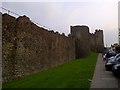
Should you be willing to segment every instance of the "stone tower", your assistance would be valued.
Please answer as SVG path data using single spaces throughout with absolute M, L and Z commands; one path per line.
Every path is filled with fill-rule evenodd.
M 91 50 L 92 52 L 96 52 L 96 35 L 94 33 L 90 33 L 90 42 Z
M 102 51 L 104 47 L 103 34 L 103 30 L 95 30 L 95 38 L 96 50 L 98 52 L 102 52 Z
M 89 43 L 90 39 L 89 28 L 88 26 L 71 26 L 71 34 L 73 38 L 74 36 L 75 40 L 75 50 L 76 54 L 75 54 L 77 59 L 78 58 L 88 55 L 86 54 L 89 54 L 90 50 L 90 41 Z
M 97 52 L 101 53 L 102 52 L 104 47 L 103 34 L 103 30 L 96 30 L 95 33 L 89 33 L 89 27 L 87 26 L 71 26 L 71 36 L 75 38 L 75 52 L 76 58 L 79 58 L 87 55 L 91 52 Z

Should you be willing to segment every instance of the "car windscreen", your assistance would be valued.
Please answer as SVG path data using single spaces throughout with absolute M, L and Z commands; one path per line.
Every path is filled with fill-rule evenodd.
M 118 61 L 120 61 L 120 56 L 117 58 L 115 59 Z
M 118 54 L 117 53 L 116 58 L 120 57 L 120 54 Z

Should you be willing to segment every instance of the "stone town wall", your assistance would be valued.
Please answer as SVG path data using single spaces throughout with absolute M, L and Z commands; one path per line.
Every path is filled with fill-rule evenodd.
M 43 28 L 39 27 L 35 24 L 32 22 L 31 22 L 29 18 L 25 16 L 22 16 L 18 18 L 13 17 L 7 14 L 3 14 L 2 17 L 2 29 L 3 35 L 2 33 L 3 49 L 3 54 L 2 52 L 3 58 L 2 63 L 3 71 L 2 69 L 3 75 L 2 73 L 3 81 L 4 82 L 6 82 L 11 81 L 20 77 L 21 77 L 37 72 L 41 71 L 46 70 L 49 68 L 51 68 L 64 63 L 69 62 L 69 60 L 71 60 L 75 59 L 75 40 L 71 36 L 67 37 L 58 33 L 52 32 L 54 31 L 49 31 Z
M 96 30 L 94 34 L 89 33 L 89 27 L 87 26 L 71 26 L 71 33 L 67 36 L 66 37 L 63 33 L 62 35 L 57 32 L 51 31 L 49 31 L 43 28 L 38 26 L 32 22 L 31 21 L 28 17 L 24 16 L 19 16 L 21 17 L 16 18 L 7 14 L 3 14 L 2 17 L 2 58 L 3 56 L 2 63 L 2 78 L 3 78 L 2 82 L 6 82 L 11 81 L 20 77 L 23 77 L 30 74 L 48 69 L 70 61 L 75 59 L 83 57 L 87 55 L 91 52 L 102 52 L 103 46 L 104 48 L 103 37 L 103 31 L 101 30 Z
M 91 34 L 89 31 L 89 27 L 87 26 L 71 26 L 71 36 L 74 37 L 75 37 L 75 52 L 76 58 L 78 58 L 83 57 L 87 55 L 91 52 L 102 52 L 102 51 L 104 47 L 103 34 L 103 30 L 96 30 L 94 34 Z
M 6 81 L 8 81 L 14 79 L 14 77 L 13 77 L 15 73 L 14 74 L 15 68 L 15 62 L 16 62 L 15 58 L 16 50 L 15 51 L 16 47 L 16 41 L 15 43 L 16 33 L 15 27 L 16 25 L 16 18 L 15 18 L 11 16 L 6 15 L 2 15 L 2 76 L 3 82 Z

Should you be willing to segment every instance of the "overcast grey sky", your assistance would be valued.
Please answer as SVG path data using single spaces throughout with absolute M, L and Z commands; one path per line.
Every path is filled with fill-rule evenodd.
M 102 29 L 104 32 L 104 41 L 105 45 L 107 44 L 108 46 L 116 42 L 118 42 L 118 1 L 120 0 L 78 0 L 60 0 L 62 1 L 56 0 L 39 0 L 39 2 L 35 2 L 38 0 L 29 0 L 29 2 L 25 0 L 23 2 L 19 2 L 19 0 L 11 0 L 4 0 L 6 1 L 2 2 L 2 7 L 3 7 L 12 11 L 20 15 L 27 15 L 31 20 L 49 28 L 59 32 L 61 33 L 65 33 L 66 35 L 70 33 L 70 26 L 77 25 L 85 25 L 89 26 L 90 30 L 91 33 L 95 31 L 95 29 Z M 3 12 L 5 12 L 4 9 Z M 23 0 L 20 0 L 21 1 Z

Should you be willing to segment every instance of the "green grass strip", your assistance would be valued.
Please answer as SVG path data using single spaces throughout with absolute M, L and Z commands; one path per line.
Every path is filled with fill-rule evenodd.
M 62 65 L 59 65 L 59 66 L 45 71 L 36 73 L 29 76 L 27 76 L 18 80 L 13 81 L 5 84 L 3 84 L 3 88 L 88 88 L 90 87 L 90 83 L 92 83 L 87 79 L 92 79 L 94 72 L 97 59 L 98 54 L 94 53 L 93 53 L 88 56 L 88 57 L 76 60 L 73 60 L 69 62 Z

